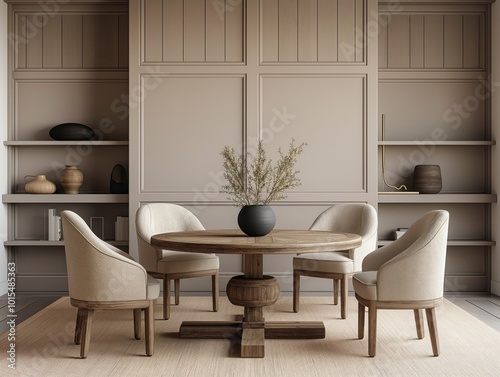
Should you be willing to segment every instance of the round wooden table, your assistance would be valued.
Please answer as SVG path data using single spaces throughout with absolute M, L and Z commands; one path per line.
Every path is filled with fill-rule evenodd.
M 244 307 L 244 314 L 241 321 L 193 322 L 183 322 L 180 329 L 180 338 L 222 338 L 241 337 L 241 357 L 264 357 L 264 338 L 316 339 L 325 337 L 325 326 L 321 321 L 297 322 L 264 322 L 263 307 L 271 305 L 279 298 L 279 286 L 275 278 L 264 274 L 263 261 L 263 254 L 292 254 L 335 251 L 347 251 L 361 246 L 361 236 L 354 234 L 304 230 L 274 230 L 264 237 L 250 237 L 238 230 L 202 230 L 200 231 L 174 232 L 154 235 L 151 239 L 151 244 L 157 248 L 188 252 L 226 254 L 240 254 L 244 256 L 244 275 L 233 277 L 228 283 L 226 292 L 231 303 Z

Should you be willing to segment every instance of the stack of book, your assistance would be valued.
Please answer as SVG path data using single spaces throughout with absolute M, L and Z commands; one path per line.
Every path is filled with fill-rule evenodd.
M 61 217 L 56 215 L 56 209 L 48 209 L 48 223 L 47 221 L 48 227 L 48 240 L 51 241 L 57 241 L 61 240 L 62 236 L 62 228 Z

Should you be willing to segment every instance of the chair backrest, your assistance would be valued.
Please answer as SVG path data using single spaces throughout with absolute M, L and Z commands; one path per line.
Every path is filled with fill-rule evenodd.
M 136 219 L 135 219 L 138 243 L 139 261 L 149 272 L 157 272 L 157 261 L 163 257 L 163 251 L 155 249 L 150 243 L 151 238 L 154 234 L 179 231 L 202 230 L 205 228 L 194 214 L 187 209 L 179 205 L 170 203 L 148 203 L 140 206 L 136 213 Z
M 337 231 L 358 234 L 362 237 L 362 245 L 349 253 L 349 257 L 354 260 L 354 271 L 361 271 L 363 260 L 367 254 L 375 250 L 377 246 L 377 237 L 378 219 L 376 210 L 370 204 L 362 203 L 344 203 L 332 206 L 320 214 L 313 223 L 310 228 L 312 230 Z
M 393 301 L 430 300 L 442 297 L 444 288 L 444 278 L 446 258 L 449 217 L 449 212 L 442 210 L 433 210 L 425 214 L 412 224 L 402 237 L 370 254 L 363 262 L 363 271 L 377 270 L 377 287 L 379 300 L 386 301 Z
M 71 211 L 66 210 L 61 212 L 68 279 L 69 294 L 71 298 L 84 301 L 94 301 L 98 302 L 111 301 L 145 300 L 147 296 L 147 274 L 144 268 L 136 262 L 119 254 L 112 247 L 95 235 L 82 218 L 77 214 Z

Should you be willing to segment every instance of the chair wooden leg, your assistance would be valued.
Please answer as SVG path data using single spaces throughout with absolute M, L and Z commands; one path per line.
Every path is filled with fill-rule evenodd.
M 77 314 L 75 332 L 74 339 L 74 343 L 78 345 L 81 344 L 81 335 L 83 316 L 82 309 L 77 308 Z
M 340 292 L 341 298 L 341 318 L 346 320 L 347 316 L 347 308 L 348 288 L 348 277 L 347 273 L 342 275 L 341 286 L 341 294 Z
M 435 312 L 435 308 L 430 308 L 426 309 L 426 314 L 429 330 L 431 341 L 434 356 L 439 356 L 440 352 L 439 341 L 438 337 L 437 324 L 436 316 Z
M 146 353 L 147 356 L 152 356 L 154 352 L 154 315 L 155 301 L 150 299 L 149 307 L 145 309 L 145 331 Z
M 82 321 L 82 334 L 80 354 L 80 358 L 86 358 L 88 353 L 90 342 L 92 322 L 94 311 L 92 310 L 82 309 L 83 314 Z
M 134 322 L 134 338 L 137 340 L 141 339 L 141 309 L 135 309 L 133 310 Z
M 334 305 L 338 305 L 339 286 L 339 280 L 337 279 L 333 279 L 333 291 Z
M 358 336 L 359 340 L 364 338 L 365 320 L 365 306 L 360 302 L 358 302 Z
M 368 322 L 369 320 L 368 329 L 368 352 L 370 357 L 374 357 L 376 354 L 376 344 L 377 322 L 377 308 L 375 303 L 371 300 L 368 307 Z
M 166 275 L 164 275 L 163 280 L 163 319 L 169 319 L 170 313 L 170 278 Z
M 180 279 L 175 279 L 174 282 L 175 301 L 175 305 L 179 305 L 180 299 Z
M 299 272 L 294 270 L 293 279 L 293 310 L 296 314 L 299 310 L 299 304 L 300 284 L 300 274 Z
M 219 308 L 219 272 L 217 269 L 217 272 L 213 275 L 212 276 L 212 296 L 213 312 L 217 312 Z
M 423 320 L 422 311 L 419 309 L 414 309 L 414 315 L 416 324 L 417 336 L 419 339 L 423 339 L 425 336 L 424 322 Z

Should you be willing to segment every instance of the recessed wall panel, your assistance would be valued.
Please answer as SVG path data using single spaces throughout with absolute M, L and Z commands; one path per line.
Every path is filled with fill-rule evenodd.
M 196 193 L 204 191 L 213 198 L 218 196 L 219 187 L 211 184 L 219 179 L 222 169 L 222 159 L 220 153 L 226 144 L 240 149 L 243 138 L 243 93 L 244 81 L 242 76 L 173 76 L 155 77 L 143 76 L 142 81 L 144 91 L 147 100 L 143 104 L 143 116 L 141 127 L 141 149 L 140 153 L 142 167 L 141 192 L 173 192 Z
M 451 81 L 400 80 L 402 81 L 379 81 L 379 120 L 381 119 L 381 114 L 386 114 L 386 128 L 385 132 L 386 140 L 486 140 L 486 122 L 485 109 L 488 91 L 482 82 L 474 80 Z M 381 135 L 381 122 L 379 121 L 379 135 Z
M 244 59 L 245 37 L 244 29 L 246 12 L 246 1 L 219 0 L 215 1 L 207 0 L 141 0 L 142 9 L 141 22 L 144 27 L 141 33 L 141 45 L 143 64 L 151 64 L 166 63 L 170 64 L 241 63 Z
M 301 192 L 309 191 L 334 192 L 361 192 L 365 190 L 365 120 L 364 77 L 320 76 L 269 76 L 261 77 L 261 101 L 262 105 L 261 122 L 261 134 L 271 157 L 277 157 L 276 151 L 280 146 L 285 152 L 292 138 L 298 143 L 307 142 L 308 145 L 298 160 L 297 167 L 300 171 L 301 187 L 296 189 Z
M 261 60 L 262 64 L 277 63 L 295 64 L 328 63 L 362 63 L 366 61 L 365 57 L 367 45 L 365 41 L 366 0 L 260 0 L 260 30 Z
M 104 140 L 128 140 L 128 108 L 127 101 L 128 85 L 127 81 L 111 80 L 67 80 L 63 81 L 29 80 L 17 80 L 15 86 L 15 92 L 17 107 L 15 119 L 16 140 L 52 140 L 49 134 L 50 128 L 62 123 L 81 123 L 100 131 Z

